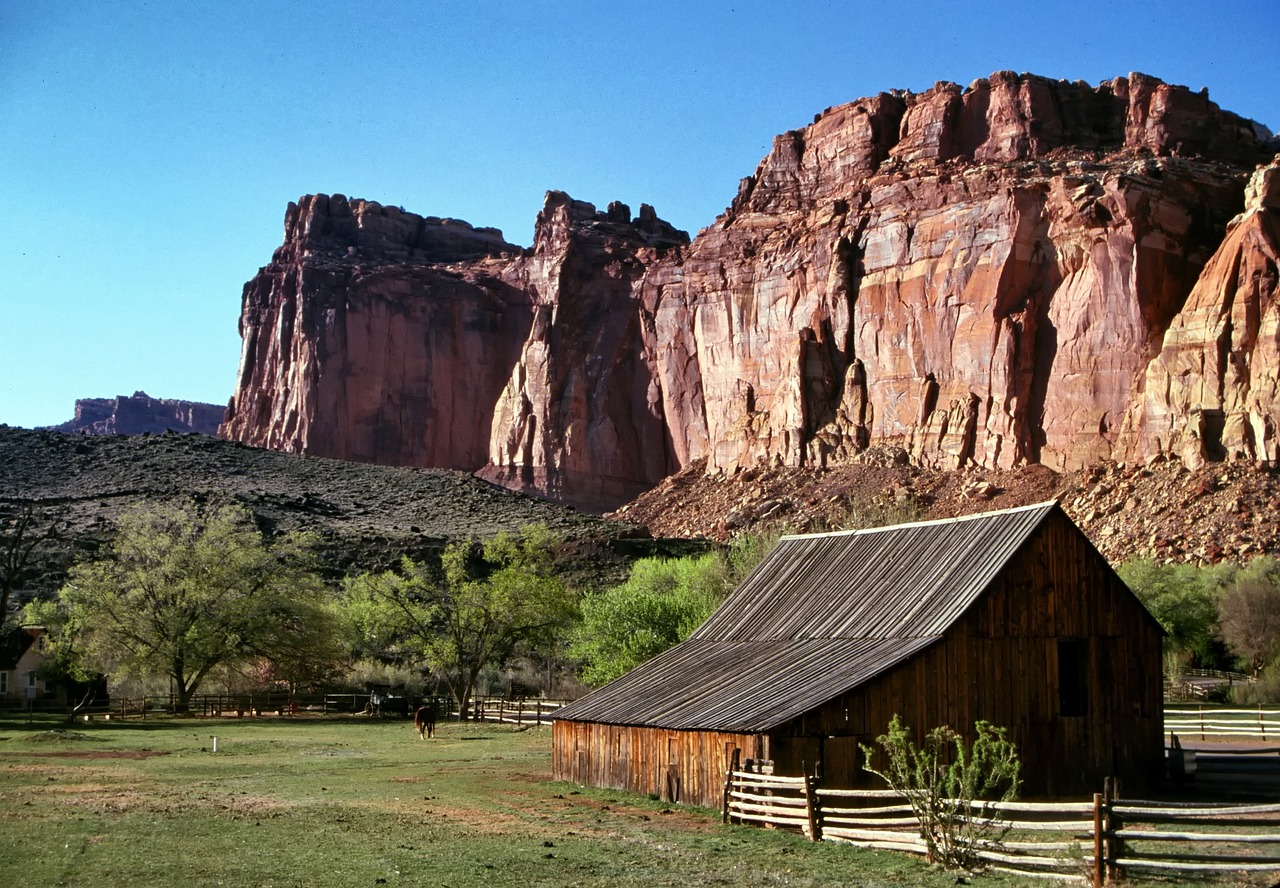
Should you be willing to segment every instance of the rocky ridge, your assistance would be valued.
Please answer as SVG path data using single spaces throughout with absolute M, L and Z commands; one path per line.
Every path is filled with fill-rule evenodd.
M 190 432 L 214 436 L 224 417 L 225 407 L 217 405 L 191 401 L 153 398 L 140 390 L 131 396 L 121 395 L 114 398 L 76 399 L 74 418 L 62 424 L 48 427 L 50 431 L 99 435 L 130 435 L 147 433 Z
M 310 196 L 288 210 L 284 246 L 244 291 L 242 368 L 222 433 L 261 446 L 365 461 L 475 469 L 499 483 L 595 510 L 616 507 L 670 474 L 694 465 L 713 475 L 786 467 L 829 468 L 853 462 L 870 447 L 899 448 L 918 468 L 1002 470 L 1039 463 L 1061 472 L 1175 456 L 1190 469 L 1227 457 L 1264 464 L 1274 460 L 1277 386 L 1274 164 L 1251 176 L 1280 147 L 1264 127 L 1218 108 L 1207 96 L 1138 73 L 1093 86 L 999 71 L 964 88 L 944 82 L 923 93 L 889 92 L 826 110 L 811 125 L 782 135 L 723 215 L 690 243 L 649 209 L 597 208 L 552 191 L 538 220 L 534 247 L 522 251 L 491 231 L 338 197 Z
M 820 469 L 801 467 L 758 467 L 731 474 L 707 474 L 701 462 L 691 465 L 608 517 L 645 524 L 657 536 L 706 537 L 723 541 L 739 533 L 822 532 L 918 520 L 942 519 L 1056 499 L 1104 555 L 1114 563 L 1146 555 L 1163 562 L 1208 563 L 1229 560 L 1242 563 L 1258 555 L 1280 551 L 1280 527 L 1273 518 L 1280 495 L 1280 473 L 1237 462 L 1188 468 L 1177 459 L 1159 457 L 1138 466 L 1106 462 L 1064 474 L 1036 465 L 1007 470 L 972 467 L 956 471 L 912 466 L 904 449 L 875 446 L 851 462 Z

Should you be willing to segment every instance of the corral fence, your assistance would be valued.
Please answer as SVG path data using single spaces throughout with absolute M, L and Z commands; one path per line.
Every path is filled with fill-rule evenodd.
M 218 694 L 194 695 L 189 699 L 187 712 L 204 717 L 289 716 L 303 711 L 323 709 L 325 701 L 325 694 L 289 694 L 285 692 L 262 692 L 251 694 Z M 108 702 L 86 707 L 82 715 L 87 719 L 108 718 L 140 718 L 179 711 L 179 698 L 175 695 L 133 697 L 112 696 Z
M 1166 704 L 1164 710 L 1164 729 L 1166 733 L 1175 733 L 1185 738 L 1196 737 L 1202 741 L 1234 737 L 1266 740 L 1280 742 L 1280 706 L 1261 706 L 1241 708 L 1232 708 L 1220 706 Z
M 1088 800 L 1057 802 L 971 802 L 969 810 L 958 815 L 1006 832 L 1001 840 L 983 840 L 970 850 L 992 870 L 1052 880 L 1099 886 L 1132 872 L 1186 877 L 1237 872 L 1280 872 L 1280 855 L 1261 853 L 1280 841 L 1280 823 L 1280 805 L 1215 805 L 1170 803 L 1119 798 L 1118 781 L 1108 780 L 1105 791 Z M 825 788 L 817 776 L 774 776 L 769 762 L 739 762 L 736 752 L 724 783 L 723 821 L 795 830 L 813 841 L 837 841 L 860 847 L 927 854 L 920 823 L 905 795 L 890 791 Z M 945 803 L 960 807 L 965 803 L 955 800 Z
M 415 709 L 433 699 L 373 693 L 312 693 L 291 695 L 284 691 L 247 694 L 218 694 L 192 695 L 187 710 L 194 715 L 208 718 L 231 717 L 288 717 L 305 712 L 329 714 L 358 714 L 411 717 Z M 438 719 L 499 722 L 522 726 L 550 725 L 554 713 L 570 701 L 520 697 L 481 696 L 472 698 L 465 719 L 460 719 L 456 702 L 449 698 L 434 697 Z M 85 718 L 139 718 L 177 711 L 177 696 L 163 695 L 132 698 L 114 697 L 107 703 L 87 708 L 84 713 Z
M 555 712 L 566 705 L 570 701 L 520 698 L 488 697 L 472 698 L 467 720 L 505 723 L 520 726 L 533 726 L 550 725 Z M 458 718 L 458 709 L 454 705 L 450 711 L 450 718 Z
M 1173 702 L 1192 703 L 1206 700 L 1238 685 L 1248 685 L 1256 682 L 1256 677 L 1238 672 L 1215 670 L 1183 668 L 1176 676 L 1166 676 L 1164 683 L 1164 697 L 1166 701 Z

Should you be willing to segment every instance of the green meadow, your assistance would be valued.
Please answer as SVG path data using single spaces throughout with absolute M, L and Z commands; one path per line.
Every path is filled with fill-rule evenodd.
M 957 878 L 904 855 L 868 852 L 764 829 L 723 826 L 717 812 L 549 780 L 550 729 L 445 723 L 434 740 L 421 741 L 406 721 L 367 719 L 152 719 L 68 725 L 62 719 L 0 716 L 0 885 L 306 886 L 705 885 L 955 885 Z M 1009 885 L 1017 881 L 983 877 L 984 884 Z

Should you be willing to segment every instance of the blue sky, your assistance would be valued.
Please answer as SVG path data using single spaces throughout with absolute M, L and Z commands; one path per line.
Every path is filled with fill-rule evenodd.
M 602 206 L 613 200 L 653 204 L 661 216 L 693 233 L 713 220 L 768 149 L 773 134 L 804 125 L 826 107 L 891 88 L 926 89 L 939 79 L 968 83 L 1002 68 L 1094 83 L 1136 70 L 1209 92 L 1217 104 L 1280 130 L 1280 86 L 1273 49 L 1280 43 L 1280 4 L 1273 0 L 1198 2 L 913 2 L 779 3 L 375 2 L 65 2 L 0 4 L 0 179 L 7 199 L 0 215 L 0 423 L 32 427 L 70 419 L 75 398 L 133 393 L 224 403 L 232 391 L 238 361 L 240 290 L 280 243 L 285 205 L 306 192 L 337 192 L 501 228 L 509 240 L 528 245 L 545 190 L 555 188 Z

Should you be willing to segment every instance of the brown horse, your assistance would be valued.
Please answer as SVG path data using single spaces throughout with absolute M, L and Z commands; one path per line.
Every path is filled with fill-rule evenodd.
M 436 715 L 433 701 L 416 709 L 414 716 L 414 726 L 423 740 L 434 736 Z

